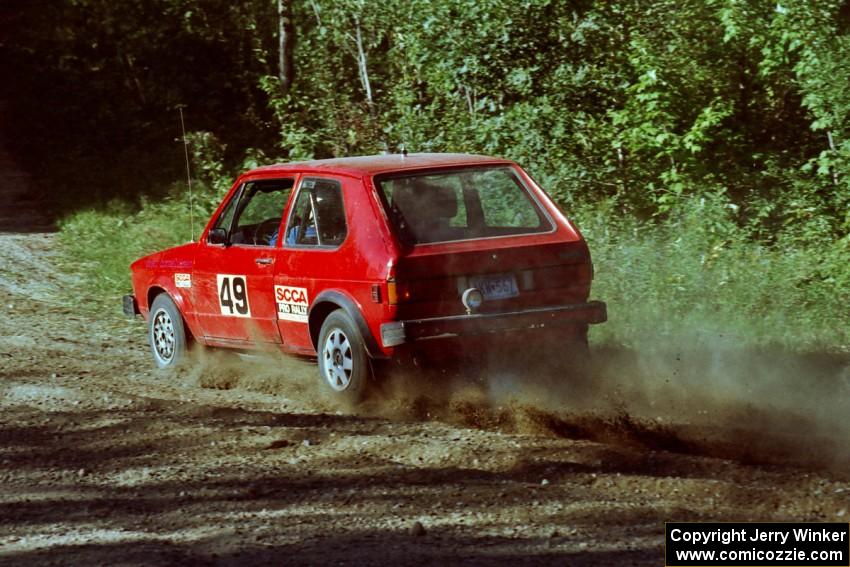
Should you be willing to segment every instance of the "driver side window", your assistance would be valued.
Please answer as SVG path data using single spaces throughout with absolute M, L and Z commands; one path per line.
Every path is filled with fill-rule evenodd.
M 239 244 L 263 246 L 274 246 L 278 239 L 278 233 L 284 209 L 294 183 L 293 179 L 252 181 L 244 187 L 232 221 L 229 233 L 229 243 L 234 244 Z

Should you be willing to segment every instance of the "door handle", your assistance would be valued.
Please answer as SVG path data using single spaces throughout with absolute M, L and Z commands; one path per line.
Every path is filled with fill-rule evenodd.
M 259 265 L 268 265 L 272 264 L 273 260 L 272 258 L 258 258 L 254 261 Z

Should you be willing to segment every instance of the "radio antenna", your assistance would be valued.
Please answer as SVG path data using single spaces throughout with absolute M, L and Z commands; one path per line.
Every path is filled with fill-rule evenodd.
M 183 114 L 183 107 L 186 105 L 178 105 L 177 107 L 179 112 L 183 141 L 187 175 L 187 179 L 190 205 L 191 242 L 194 242 L 194 211 L 193 200 L 192 183 L 188 150 L 188 144 L 186 136 L 185 126 Z

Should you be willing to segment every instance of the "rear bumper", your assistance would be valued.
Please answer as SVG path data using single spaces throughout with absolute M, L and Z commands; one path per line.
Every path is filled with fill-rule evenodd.
M 133 318 L 137 315 L 141 314 L 136 300 L 134 295 L 124 295 L 122 298 L 123 306 L 123 310 L 124 314 L 128 317 Z
M 381 326 L 381 339 L 384 347 L 396 346 L 404 343 L 428 339 L 469 335 L 475 335 L 494 332 L 543 328 L 567 325 L 604 323 L 607 319 L 606 303 L 599 301 L 591 301 L 586 303 L 531 309 L 516 312 L 502 313 L 484 313 L 442 317 L 386 323 Z

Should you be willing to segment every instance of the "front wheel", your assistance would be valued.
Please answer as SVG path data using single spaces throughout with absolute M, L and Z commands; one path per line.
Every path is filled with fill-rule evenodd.
M 187 348 L 187 337 L 182 317 L 177 307 L 169 296 L 163 293 L 157 296 L 152 303 L 150 311 L 148 335 L 154 361 L 159 368 L 172 368 L 183 362 L 186 356 Z
M 369 373 L 369 363 L 363 340 L 353 321 L 343 310 L 337 310 L 328 315 L 321 328 L 318 345 L 318 365 L 321 379 L 335 396 L 350 403 L 362 402 L 367 390 Z

